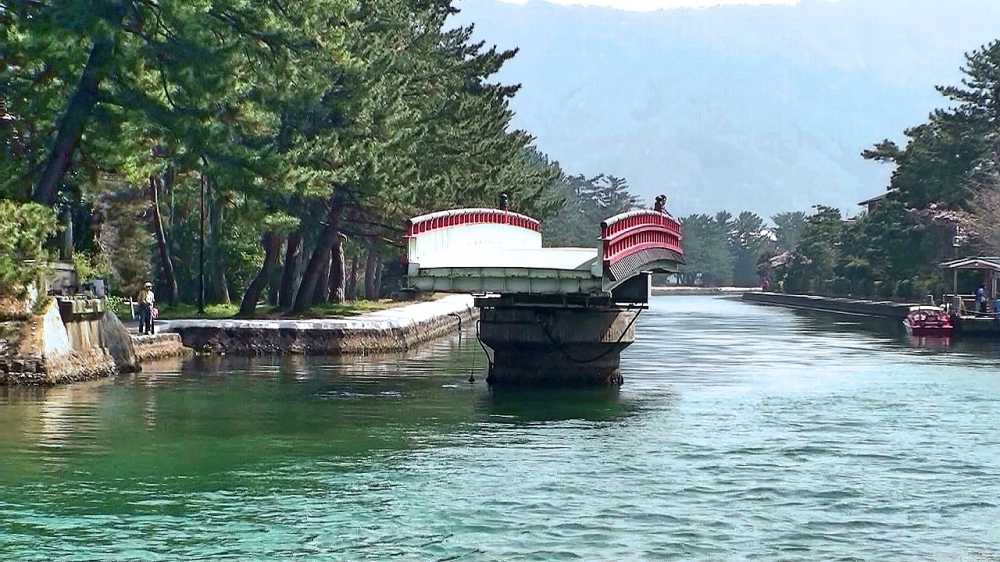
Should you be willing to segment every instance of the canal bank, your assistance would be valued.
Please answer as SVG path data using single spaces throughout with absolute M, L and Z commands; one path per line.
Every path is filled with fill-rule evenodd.
M 189 319 L 160 322 L 160 332 L 175 332 L 184 346 L 200 353 L 267 355 L 298 354 L 317 355 L 365 354 L 408 350 L 418 345 L 469 326 L 479 316 L 471 295 L 452 295 L 438 299 L 369 313 L 350 318 L 334 319 Z
M 741 300 L 757 304 L 779 306 L 807 310 L 893 319 L 902 319 L 906 317 L 912 303 L 902 303 L 890 301 L 873 301 L 857 299 L 815 296 L 754 291 L 743 293 Z
M 144 361 L 189 354 L 176 334 L 158 334 L 154 336 L 131 335 L 111 310 L 107 310 L 105 299 L 82 297 L 54 297 L 35 314 L 24 306 L 5 310 L 0 317 L 0 384 L 13 385 L 41 385 L 48 386 L 109 377 L 119 373 L 139 371 Z
M 761 288 L 733 287 L 712 287 L 690 286 L 651 286 L 651 296 L 739 296 L 748 292 L 759 292 Z

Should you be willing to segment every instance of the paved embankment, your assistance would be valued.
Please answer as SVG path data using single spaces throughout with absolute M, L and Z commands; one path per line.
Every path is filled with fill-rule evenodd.
M 852 299 L 765 292 L 749 292 L 743 294 L 742 299 L 746 301 L 762 304 L 782 306 L 792 308 L 877 317 L 899 319 L 905 318 L 912 304 L 887 301 L 875 301 Z
M 419 344 L 455 331 L 477 317 L 478 312 L 470 295 L 453 295 L 436 300 L 402 306 L 343 319 L 257 320 L 227 319 L 191 319 L 160 322 L 160 330 L 178 333 L 184 346 L 205 353 L 278 354 L 357 354 L 407 350 Z
M 679 296 L 683 295 L 698 296 L 708 295 L 727 296 L 739 296 L 746 292 L 751 292 L 760 291 L 760 288 L 732 287 L 709 287 L 687 286 L 654 286 L 650 288 L 652 296 Z

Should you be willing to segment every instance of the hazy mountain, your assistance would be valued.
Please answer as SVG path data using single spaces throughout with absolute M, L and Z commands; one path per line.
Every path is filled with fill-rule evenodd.
M 779 211 L 808 210 L 812 204 L 828 204 L 855 215 L 857 202 L 884 191 L 890 168 L 862 160 L 859 152 L 884 137 L 902 141 L 904 128 L 924 122 L 929 112 L 945 103 L 932 86 L 958 83 L 965 53 L 1000 36 L 1000 2 L 988 0 L 807 0 L 795 6 L 733 6 L 638 13 L 593 7 L 560 6 L 534 0 L 522 6 L 490 0 L 464 0 L 456 23 L 475 22 L 477 37 L 503 48 L 519 47 L 521 52 L 501 73 L 502 82 L 524 84 L 513 105 L 518 114 L 514 125 L 536 134 L 539 147 L 571 173 L 625 175 L 635 193 L 648 202 L 661 191 L 670 197 L 669 207 L 675 214 L 751 210 L 767 217 Z

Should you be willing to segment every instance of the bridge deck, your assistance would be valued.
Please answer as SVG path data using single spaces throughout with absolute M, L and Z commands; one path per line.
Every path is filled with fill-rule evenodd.
M 426 291 L 445 291 L 544 294 L 588 294 L 600 292 L 602 283 L 597 249 L 573 248 L 497 249 L 481 248 L 456 250 L 437 254 L 420 264 L 420 276 L 411 278 L 414 287 Z
M 585 271 L 591 274 L 598 257 L 598 250 L 594 248 L 544 248 L 522 249 L 465 248 L 438 253 L 421 259 L 420 264 L 421 270 L 441 268 L 454 269 L 477 268 L 526 269 L 580 271 Z

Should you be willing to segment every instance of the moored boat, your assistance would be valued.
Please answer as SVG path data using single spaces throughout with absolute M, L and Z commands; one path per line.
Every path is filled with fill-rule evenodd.
M 939 306 L 918 305 L 910 307 L 908 315 L 903 321 L 908 334 L 915 336 L 947 337 L 952 334 L 953 327 L 950 316 Z

